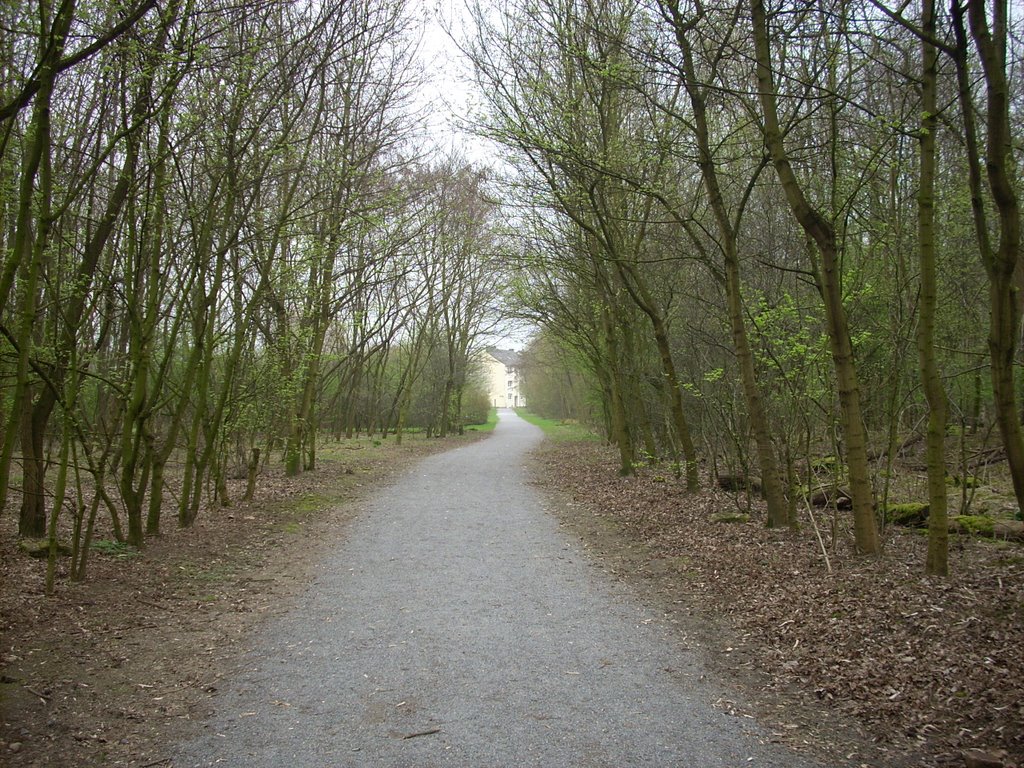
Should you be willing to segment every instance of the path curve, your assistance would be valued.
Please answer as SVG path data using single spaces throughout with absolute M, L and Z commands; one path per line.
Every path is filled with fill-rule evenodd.
M 505 410 L 494 434 L 484 441 L 426 459 L 370 500 L 295 608 L 265 625 L 239 672 L 214 699 L 214 713 L 178 751 L 174 766 L 431 768 L 435 766 L 608 768 L 671 766 L 682 768 L 795 768 L 812 764 L 776 745 L 749 719 L 731 716 L 712 706 L 717 694 L 695 652 L 680 648 L 657 616 L 637 603 L 634 595 L 587 563 L 586 556 L 544 509 L 543 499 L 528 485 L 523 456 L 543 438 L 539 430 Z

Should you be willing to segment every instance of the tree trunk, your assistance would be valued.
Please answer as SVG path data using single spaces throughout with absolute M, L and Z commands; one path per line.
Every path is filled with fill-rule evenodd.
M 76 6 L 75 2 L 62 2 L 48 29 L 49 14 L 45 4 L 40 4 L 38 17 L 40 24 L 38 48 L 39 58 L 36 77 L 39 86 L 34 99 L 32 117 L 26 130 L 19 188 L 19 200 L 13 252 L 6 257 L 0 279 L 0 315 L 4 314 L 18 270 L 27 260 L 34 203 L 37 195 L 35 185 L 38 174 L 49 172 L 51 105 L 54 84 L 60 70 L 60 62 L 63 57 Z M 44 210 L 35 212 L 41 225 L 48 231 L 50 224 L 48 217 L 49 202 L 48 191 L 43 195 Z M 7 477 L 0 477 L 1 485 L 6 486 Z M 43 186 L 47 188 L 48 182 L 43 180 Z
M 19 536 L 37 538 L 45 538 L 47 528 L 45 479 L 46 471 L 46 460 L 44 443 L 45 427 L 56 403 L 56 396 L 48 389 L 43 389 L 35 403 L 29 397 L 24 400 L 21 425 L 21 443 L 23 455 L 23 492 L 21 509 L 19 519 Z
M 683 407 L 682 390 L 673 360 L 668 334 L 663 317 L 641 274 L 631 265 L 620 264 L 623 280 L 640 309 L 647 315 L 650 322 L 667 388 L 673 427 L 684 456 L 686 484 L 689 491 L 695 491 L 699 489 L 698 463 L 695 448 Z
M 841 411 L 841 427 L 845 438 L 856 548 L 862 554 L 880 554 L 881 546 L 874 511 L 874 503 L 867 451 L 866 432 L 862 416 L 859 384 L 845 308 L 842 301 L 840 259 L 834 229 L 808 201 L 793 170 L 785 147 L 778 117 L 777 98 L 773 81 L 767 20 L 763 0 L 750 0 L 756 59 L 757 80 L 764 121 L 763 131 L 765 142 L 793 215 L 817 248 L 820 259 L 816 279 L 823 301 Z
M 0 457 L 0 513 L 6 506 L 15 444 L 20 429 L 24 443 L 24 413 L 31 408 L 29 370 L 37 304 L 38 283 L 42 266 L 43 254 L 48 244 L 53 221 L 50 214 L 52 201 L 52 172 L 50 159 L 51 131 L 51 102 L 56 69 L 71 21 L 74 4 L 69 2 L 54 23 L 54 38 L 49 41 L 40 40 L 41 52 L 47 43 L 50 47 L 42 58 L 40 74 L 41 86 L 37 94 L 26 136 L 25 157 L 22 165 L 18 204 L 11 252 L 7 255 L 0 283 L 0 315 L 6 307 L 8 296 L 20 267 L 24 272 L 18 315 L 18 353 L 14 393 Z M 28 530 L 38 530 L 35 521 L 25 520 Z M 38 177 L 39 189 L 34 185 Z M 26 512 L 23 501 L 22 516 Z
M 618 352 L 615 337 L 616 333 L 609 308 L 605 307 L 602 311 L 602 318 L 607 354 L 606 368 L 610 397 L 610 440 L 618 447 L 620 462 L 619 475 L 624 476 L 635 475 L 635 457 L 622 394 L 622 387 L 618 370 Z
M 934 187 L 936 166 L 937 96 L 937 51 L 930 41 L 934 36 L 936 28 L 934 0 L 923 0 L 922 13 L 922 122 L 919 138 L 920 150 L 919 169 L 918 216 L 919 260 L 920 268 L 919 320 L 917 332 L 918 357 L 922 384 L 928 405 L 928 417 L 926 451 L 929 509 L 929 534 L 926 568 L 928 574 L 944 576 L 948 574 L 948 527 L 945 453 L 946 397 L 936 359 L 934 340 L 937 302 L 937 282 L 934 228 Z
M 250 458 L 247 467 L 247 480 L 246 489 L 242 501 L 247 502 L 252 500 L 255 492 L 260 460 L 260 449 L 256 447 L 251 448 Z
M 218 259 L 213 282 L 214 287 L 208 294 L 202 280 L 197 284 L 195 301 L 199 304 L 194 311 L 199 314 L 194 323 L 196 343 L 196 353 L 202 361 L 196 369 L 194 411 L 187 435 L 181 494 L 179 501 L 178 522 L 180 527 L 190 527 L 198 515 L 202 486 L 206 465 L 199 450 L 200 433 L 208 416 L 208 404 L 212 373 L 213 347 L 215 340 L 216 295 L 221 285 L 223 259 Z
M 160 532 L 160 528 L 163 494 L 163 482 L 166 459 L 163 455 L 156 455 L 152 461 L 146 525 L 146 536 L 157 536 Z
M 796 527 L 796 516 L 790 514 L 783 488 L 781 472 L 759 386 L 757 382 L 754 360 L 745 328 L 738 263 L 735 252 L 725 258 L 725 271 L 728 314 L 737 364 L 740 371 L 750 428 L 754 437 L 762 483 L 762 489 L 767 507 L 767 526 L 773 528 L 785 526 Z
M 1024 436 L 1021 431 L 1014 381 L 1014 362 L 1019 314 L 1013 282 L 1021 251 L 1021 213 L 1017 195 L 1010 113 L 1011 93 L 1006 70 L 1008 5 L 1006 0 L 994 0 L 991 10 L 992 26 L 990 30 L 988 4 L 980 0 L 966 5 L 971 35 L 981 61 L 986 98 L 986 145 L 983 159 L 974 115 L 976 108 L 973 100 L 967 34 L 964 24 L 965 6 L 954 2 L 951 8 L 956 44 L 954 55 L 968 164 L 972 211 L 979 248 L 989 282 L 990 313 L 989 344 L 992 386 L 996 418 L 1005 448 L 1018 507 L 1024 511 Z M 983 189 L 982 161 L 986 169 L 991 202 L 997 218 L 998 243 L 992 244 Z
M 724 264 L 724 275 L 729 323 L 752 433 L 755 441 L 763 491 L 767 506 L 767 523 L 769 527 L 794 526 L 796 521 L 788 509 L 778 460 L 764 407 L 745 324 L 737 243 L 738 223 L 734 224 L 728 213 L 720 184 L 711 144 L 705 95 L 699 86 L 688 33 L 689 29 L 680 12 L 678 0 L 670 0 L 664 4 L 674 27 L 676 40 L 683 59 L 684 83 L 693 112 L 693 126 L 699 150 L 698 164 L 716 222 Z
M 73 399 L 77 391 L 78 384 L 77 375 L 65 394 L 68 399 L 63 419 L 57 478 L 55 484 L 54 499 L 49 519 L 47 534 L 49 546 L 48 551 L 45 589 L 46 595 L 53 595 L 54 591 L 58 552 L 58 524 L 66 495 L 70 450 L 73 439 L 72 412 L 74 404 Z

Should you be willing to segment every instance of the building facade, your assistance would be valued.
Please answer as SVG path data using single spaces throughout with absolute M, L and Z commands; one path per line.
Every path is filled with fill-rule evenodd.
M 525 400 L 520 391 L 520 354 L 513 350 L 502 350 L 495 347 L 488 347 L 482 355 L 489 398 L 493 407 L 500 408 L 525 407 Z

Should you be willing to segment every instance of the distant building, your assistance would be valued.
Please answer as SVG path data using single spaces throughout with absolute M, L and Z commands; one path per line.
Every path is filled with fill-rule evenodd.
M 512 408 L 525 406 L 525 399 L 520 392 L 520 377 L 519 373 L 520 359 L 519 353 L 513 350 L 502 350 L 495 347 L 488 347 L 482 355 L 489 398 L 492 406 L 498 408 Z

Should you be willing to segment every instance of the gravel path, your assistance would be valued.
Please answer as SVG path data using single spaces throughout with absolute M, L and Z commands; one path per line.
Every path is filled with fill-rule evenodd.
M 764 742 L 765 736 L 750 719 L 730 716 L 712 706 L 717 695 L 695 652 L 680 648 L 656 616 L 638 604 L 629 590 L 605 578 L 544 510 L 542 499 L 527 483 L 522 456 L 542 439 L 540 431 L 506 411 L 497 429 L 488 440 L 427 459 L 368 503 L 296 608 L 265 626 L 237 677 L 220 690 L 211 719 L 196 727 L 197 737 L 179 747 L 174 766 L 290 766 L 294 768 L 481 766 L 607 767 L 672 766 L 686 768 L 811 766 L 804 759 Z

